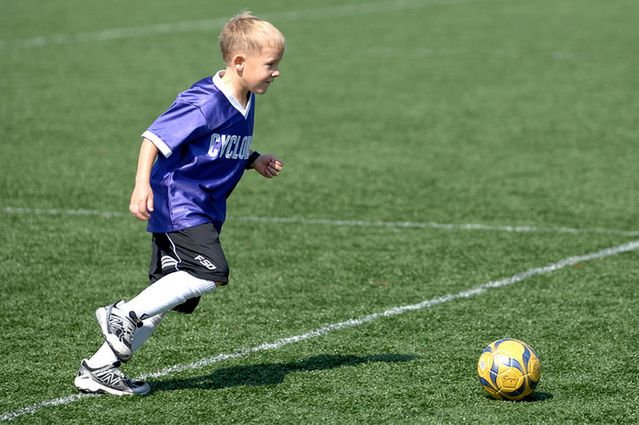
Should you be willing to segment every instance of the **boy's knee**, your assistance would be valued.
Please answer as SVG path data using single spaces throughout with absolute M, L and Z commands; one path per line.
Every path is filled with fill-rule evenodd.
M 214 280 L 208 277 L 204 278 L 198 277 L 188 272 L 184 272 L 185 276 L 189 277 L 184 279 L 185 284 L 187 285 L 191 296 L 190 298 L 194 297 L 198 297 L 214 290 L 216 287 Z
M 189 293 L 185 302 L 172 309 L 178 312 L 189 314 L 195 310 L 199 303 L 201 296 L 212 291 L 216 288 L 216 283 L 211 280 L 201 278 L 187 272 L 177 272 L 180 273 L 184 273 L 183 283 L 187 286 Z

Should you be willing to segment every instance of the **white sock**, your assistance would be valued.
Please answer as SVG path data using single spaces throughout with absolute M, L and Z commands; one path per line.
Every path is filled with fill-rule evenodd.
M 143 326 L 137 329 L 133 336 L 131 349 L 134 354 L 151 336 L 154 332 L 158 325 L 161 323 L 165 316 L 165 313 L 162 313 L 143 320 Z
M 109 345 L 105 341 L 100 348 L 96 352 L 92 357 L 87 360 L 87 364 L 92 368 L 97 368 L 112 364 L 118 360 L 117 356 L 113 352 Z
M 167 275 L 150 285 L 134 298 L 123 305 L 118 306 L 122 311 L 134 311 L 139 318 L 151 317 L 161 313 L 166 312 L 190 299 L 212 291 L 216 287 L 214 282 L 200 279 L 184 271 L 177 271 Z
M 132 345 L 132 351 L 135 352 L 147 341 L 164 318 L 165 314 L 158 314 L 143 321 L 143 326 L 137 329 L 133 336 Z M 117 356 L 113 352 L 109 345 L 105 342 L 92 357 L 87 360 L 88 365 L 93 368 L 97 368 L 112 364 L 118 360 Z

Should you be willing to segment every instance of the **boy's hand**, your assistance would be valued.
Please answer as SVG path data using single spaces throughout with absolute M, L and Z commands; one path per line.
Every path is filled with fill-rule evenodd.
M 151 187 L 149 184 L 136 184 L 131 197 L 129 209 L 132 214 L 137 218 L 141 220 L 147 220 L 153 210 L 153 195 Z
M 277 158 L 273 155 L 269 154 L 263 154 L 258 157 L 253 164 L 253 167 L 258 173 L 267 178 L 271 178 L 279 175 L 280 172 L 283 168 L 283 163 Z

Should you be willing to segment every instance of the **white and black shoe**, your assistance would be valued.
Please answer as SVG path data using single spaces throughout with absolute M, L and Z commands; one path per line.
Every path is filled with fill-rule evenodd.
M 81 363 L 80 367 L 74 381 L 75 386 L 82 392 L 87 393 L 107 393 L 115 395 L 145 395 L 151 392 L 150 385 L 146 382 L 133 380 L 129 378 L 119 369 L 120 363 L 119 361 L 109 365 L 98 368 L 90 368 L 85 358 Z
M 99 324 L 105 340 L 119 359 L 124 362 L 128 361 L 132 355 L 132 340 L 136 329 L 142 326 L 142 322 L 133 311 L 124 311 L 117 307 L 124 301 L 120 301 L 116 303 L 105 307 L 98 308 L 96 311 L 96 318 Z

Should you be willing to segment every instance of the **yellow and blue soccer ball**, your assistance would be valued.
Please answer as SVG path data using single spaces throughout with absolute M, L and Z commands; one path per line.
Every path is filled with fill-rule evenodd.
M 493 342 L 484 349 L 478 361 L 477 368 L 477 375 L 482 386 L 486 392 L 496 399 L 520 400 L 533 393 L 540 380 L 541 374 L 541 363 L 535 352 L 528 344 L 515 339 L 505 338 Z

